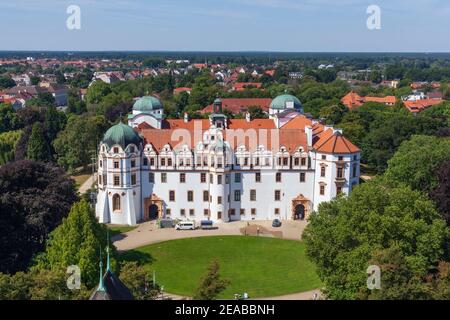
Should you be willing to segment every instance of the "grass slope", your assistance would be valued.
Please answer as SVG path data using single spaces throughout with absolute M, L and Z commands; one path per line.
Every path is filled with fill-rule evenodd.
M 157 282 L 165 287 L 165 291 L 186 296 L 192 296 L 210 261 L 217 259 L 221 265 L 221 276 L 228 279 L 232 282 L 220 297 L 232 299 L 234 293 L 248 292 L 250 297 L 267 297 L 311 290 L 320 287 L 321 283 L 315 272 L 315 267 L 306 257 L 304 244 L 298 241 L 259 237 L 229 236 L 212 236 L 174 240 L 142 247 L 122 254 L 121 259 L 126 260 L 138 260 L 151 272 L 156 271 Z

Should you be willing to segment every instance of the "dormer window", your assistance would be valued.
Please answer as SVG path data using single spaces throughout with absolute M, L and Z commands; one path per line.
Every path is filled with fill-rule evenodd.
M 134 153 L 135 151 L 135 150 L 134 146 L 130 146 L 130 153 Z
M 119 153 L 119 148 L 118 147 L 114 147 L 113 149 L 113 153 Z

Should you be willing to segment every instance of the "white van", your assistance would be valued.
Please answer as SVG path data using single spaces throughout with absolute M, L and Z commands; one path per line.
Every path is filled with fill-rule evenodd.
M 180 221 L 175 227 L 176 230 L 195 230 L 195 222 L 193 221 Z

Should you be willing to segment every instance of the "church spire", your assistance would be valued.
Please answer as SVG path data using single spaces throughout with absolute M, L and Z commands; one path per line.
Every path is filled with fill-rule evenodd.
M 107 230 L 107 250 L 106 248 L 107 256 L 107 261 L 106 272 L 110 271 L 110 259 L 109 242 L 109 230 Z
M 105 290 L 103 279 L 103 264 L 102 260 L 101 247 L 100 250 L 100 260 L 99 267 L 100 271 L 99 276 L 99 285 L 97 291 L 105 291 Z

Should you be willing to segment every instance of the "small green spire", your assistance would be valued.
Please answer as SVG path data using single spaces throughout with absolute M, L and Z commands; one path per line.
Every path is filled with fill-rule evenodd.
M 102 272 L 103 266 L 101 250 L 101 247 L 100 250 L 100 264 L 99 262 L 100 272 L 99 285 L 97 291 L 105 291 L 105 289 L 103 281 L 103 270 Z
M 106 271 L 110 271 L 110 259 L 109 242 L 109 230 L 107 230 L 107 250 L 106 248 L 107 254 L 107 262 Z

